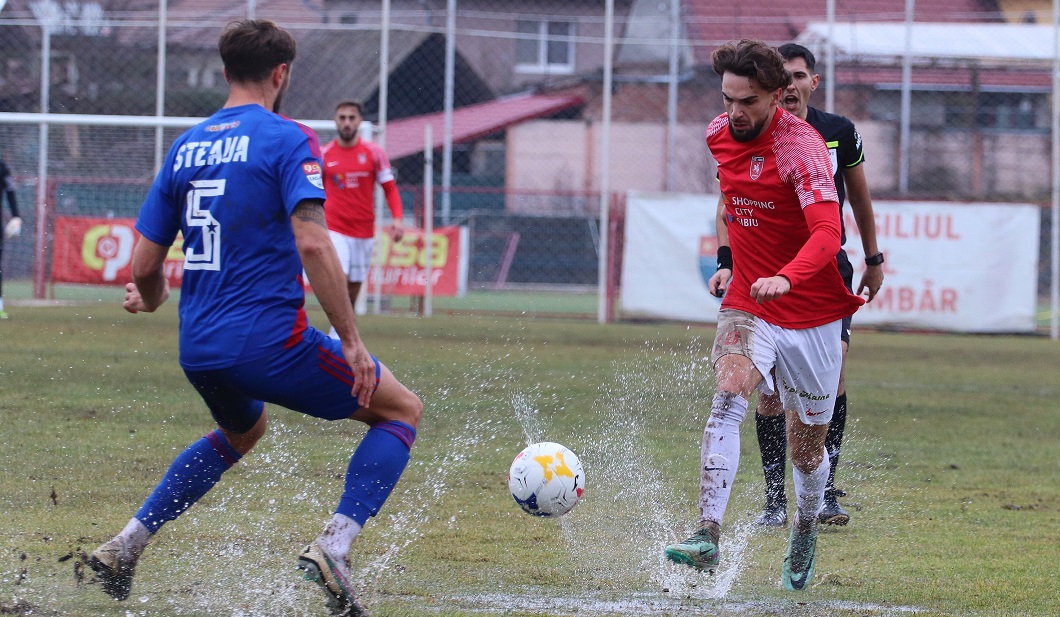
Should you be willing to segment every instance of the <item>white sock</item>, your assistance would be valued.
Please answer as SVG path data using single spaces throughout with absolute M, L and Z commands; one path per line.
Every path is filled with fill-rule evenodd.
M 2 298 L 0 298 L 0 311 L 1 313 L 4 309 L 4 303 Z
M 816 470 L 809 474 L 801 472 L 798 468 L 793 465 L 793 480 L 796 498 L 796 505 L 800 520 L 806 521 L 815 520 L 822 509 L 825 490 L 830 468 L 827 453 L 825 451 L 821 463 Z
M 150 541 L 153 534 L 138 520 L 134 516 L 117 536 L 123 539 L 125 545 L 133 556 L 138 558 L 143 552 Z
M 732 484 L 736 475 L 740 452 L 739 428 L 748 407 L 748 401 L 738 394 L 729 392 L 717 392 L 713 399 L 711 413 L 704 432 L 701 451 L 701 459 L 702 469 L 700 498 L 701 524 L 709 521 L 721 525 L 731 493 Z
M 318 540 L 318 542 L 327 553 L 341 562 L 346 562 L 350 546 L 363 527 L 348 516 L 336 512 Z

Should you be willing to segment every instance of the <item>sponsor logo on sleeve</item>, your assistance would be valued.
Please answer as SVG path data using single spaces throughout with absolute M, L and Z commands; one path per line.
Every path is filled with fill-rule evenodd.
M 303 171 L 308 181 L 314 186 L 319 189 L 323 189 L 322 169 L 317 161 L 307 161 L 302 164 Z

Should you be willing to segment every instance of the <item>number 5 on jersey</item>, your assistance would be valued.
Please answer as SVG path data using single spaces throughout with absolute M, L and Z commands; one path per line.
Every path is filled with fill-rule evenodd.
M 202 203 L 206 198 L 222 196 L 225 190 L 225 180 L 199 180 L 190 182 L 193 188 L 187 193 L 187 205 L 185 217 L 190 237 L 185 239 L 185 270 L 220 270 L 220 256 L 221 228 L 218 222 L 210 213 L 208 203 Z M 200 249 L 190 245 L 188 241 L 195 237 L 190 233 L 193 227 L 202 227 L 200 235 Z

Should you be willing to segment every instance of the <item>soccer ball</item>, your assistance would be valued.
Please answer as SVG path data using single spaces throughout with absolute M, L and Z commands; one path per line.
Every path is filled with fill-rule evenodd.
M 582 466 L 577 456 L 567 448 L 557 443 L 541 442 L 528 446 L 516 456 L 509 470 L 509 488 L 514 499 L 525 512 L 534 516 L 559 517 L 573 509 L 583 494 L 585 482 Z

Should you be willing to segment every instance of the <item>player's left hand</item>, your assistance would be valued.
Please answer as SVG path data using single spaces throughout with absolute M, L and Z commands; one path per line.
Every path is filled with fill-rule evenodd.
M 404 235 L 404 229 L 403 225 L 400 221 L 396 221 L 385 228 L 386 233 L 388 233 L 394 242 L 400 241 Z
M 778 275 L 779 276 L 760 278 L 751 285 L 750 291 L 750 295 L 757 303 L 762 304 L 780 297 L 788 293 L 791 289 L 791 283 L 786 277 Z
M 7 238 L 13 238 L 18 236 L 21 234 L 22 226 L 22 219 L 19 217 L 12 217 L 5 226 L 5 234 Z
M 343 354 L 353 374 L 354 382 L 351 394 L 356 398 L 360 407 L 369 407 L 372 395 L 376 386 L 375 362 L 362 342 L 358 339 L 353 341 L 343 343 Z
M 857 290 L 858 295 L 866 295 L 866 301 L 871 302 L 882 286 L 884 278 L 883 264 L 873 266 L 867 266 L 864 272 Z

